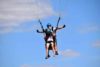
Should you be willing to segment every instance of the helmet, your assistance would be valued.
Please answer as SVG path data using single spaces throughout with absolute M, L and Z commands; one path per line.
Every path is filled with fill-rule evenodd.
M 47 27 L 51 27 L 52 26 L 49 22 L 47 25 Z

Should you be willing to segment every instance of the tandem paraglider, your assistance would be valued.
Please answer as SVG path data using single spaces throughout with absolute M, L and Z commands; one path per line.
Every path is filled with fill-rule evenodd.
M 60 55 L 58 54 L 57 43 L 56 34 L 58 30 L 65 28 L 65 25 L 61 26 L 58 26 L 61 19 L 61 17 L 58 18 L 60 19 L 58 19 L 56 27 L 54 27 L 49 23 L 47 24 L 47 28 L 45 30 L 44 28 L 41 21 L 39 19 L 38 22 L 40 23 L 42 30 L 43 31 L 37 30 L 37 33 L 41 33 L 45 34 L 44 37 L 45 43 L 46 55 L 45 59 L 48 59 L 50 57 L 49 52 L 49 50 L 53 50 L 54 55 Z

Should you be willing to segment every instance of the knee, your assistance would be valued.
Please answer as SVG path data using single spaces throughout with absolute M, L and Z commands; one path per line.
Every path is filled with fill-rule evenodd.
M 47 42 L 46 46 L 47 50 L 49 48 L 49 44 Z
M 54 47 L 54 44 L 50 45 L 53 47 Z

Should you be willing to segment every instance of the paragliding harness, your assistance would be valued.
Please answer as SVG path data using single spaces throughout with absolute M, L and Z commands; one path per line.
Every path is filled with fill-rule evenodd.
M 48 31 L 48 29 L 46 29 L 45 33 L 46 31 L 46 38 L 45 36 L 46 43 L 49 43 L 50 44 L 49 49 L 50 50 L 52 50 L 51 44 L 54 43 L 52 32 L 54 30 Z M 46 48 L 46 45 L 45 46 Z

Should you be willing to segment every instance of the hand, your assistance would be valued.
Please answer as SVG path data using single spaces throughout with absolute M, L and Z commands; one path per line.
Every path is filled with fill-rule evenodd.
M 63 28 L 67 27 L 65 26 L 67 25 L 63 25 Z
M 39 32 L 39 30 L 35 30 L 38 32 Z

